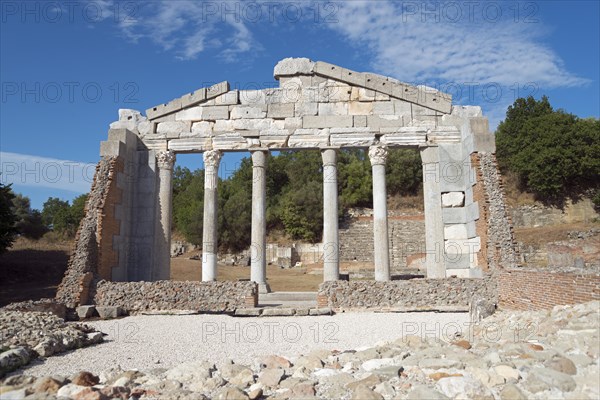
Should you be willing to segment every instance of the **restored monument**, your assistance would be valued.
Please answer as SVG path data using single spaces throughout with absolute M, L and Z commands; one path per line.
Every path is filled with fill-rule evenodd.
M 423 166 L 427 278 L 480 278 L 488 267 L 489 254 L 486 250 L 487 223 L 479 223 L 483 197 L 474 191 L 478 181 L 473 154 L 494 153 L 494 140 L 479 107 L 453 105 L 451 96 L 428 87 L 408 85 L 390 77 L 353 71 L 323 62 L 314 62 L 305 58 L 288 58 L 275 65 L 274 75 L 281 86 L 259 90 L 231 90 L 227 81 L 219 83 L 146 110 L 146 117 L 136 110 L 119 110 L 119 120 L 111 124 L 107 141 L 100 143 L 102 160 L 98 168 L 109 168 L 110 180 L 103 183 L 97 175 L 94 185 L 107 186 L 95 212 L 88 202 L 88 214 L 100 214 L 91 225 L 99 251 L 94 255 L 96 268 L 80 267 L 78 282 L 102 279 L 115 282 L 169 280 L 171 216 L 172 212 L 172 172 L 177 153 L 203 153 L 205 167 L 202 262 L 202 280 L 215 281 L 217 274 L 217 200 L 219 163 L 224 152 L 250 152 L 253 165 L 251 255 L 251 279 L 262 292 L 268 291 L 266 272 L 266 176 L 269 172 L 266 155 L 271 150 L 317 150 L 321 152 L 323 163 L 324 215 L 323 253 L 324 281 L 336 281 L 339 277 L 339 260 L 337 170 L 337 151 L 346 148 L 366 148 L 372 166 L 373 182 L 375 280 L 383 282 L 390 280 L 385 170 L 388 148 L 411 147 L 420 149 Z M 84 237 L 89 241 L 84 219 L 78 238 L 78 246 Z M 510 255 L 500 257 L 512 265 L 515 259 Z

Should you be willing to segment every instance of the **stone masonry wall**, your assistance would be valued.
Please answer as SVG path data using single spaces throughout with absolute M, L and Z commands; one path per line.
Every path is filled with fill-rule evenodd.
M 500 271 L 498 275 L 499 299 L 499 304 L 501 308 L 521 310 L 537 310 L 550 309 L 557 305 L 576 304 L 600 299 L 600 273 L 564 272 L 554 272 L 550 270 L 517 270 L 513 269 Z
M 485 191 L 486 205 L 487 229 L 487 259 L 489 268 L 496 269 L 499 267 L 508 268 L 513 268 L 517 266 L 519 259 L 517 249 L 517 245 L 514 239 L 512 224 L 506 205 L 502 188 L 501 179 L 496 160 L 495 155 L 488 153 L 479 153 L 479 169 Z
M 250 282 L 224 281 L 220 282 L 170 281 L 142 282 L 118 282 L 100 281 L 97 286 L 94 301 L 97 306 L 116 306 L 120 307 L 129 313 L 136 313 L 144 311 L 171 310 L 189 310 L 205 312 L 231 312 L 238 308 L 256 307 L 258 302 L 258 288 L 256 283 Z
M 397 270 L 407 268 L 407 262 L 411 257 L 425 252 L 425 228 L 423 215 L 389 215 L 388 222 L 391 267 Z M 341 221 L 339 233 L 340 241 L 340 261 L 345 262 L 355 261 L 372 263 L 374 247 L 373 226 L 373 216 L 362 216 L 354 218 L 347 218 Z
M 70 258 L 67 270 L 57 292 L 56 299 L 69 307 L 74 307 L 88 302 L 90 293 L 90 286 L 97 277 L 99 257 L 99 244 L 102 240 L 99 230 L 105 215 L 105 206 L 110 195 L 110 189 L 115 178 L 115 169 L 118 163 L 117 157 L 103 157 L 97 165 L 94 179 L 86 205 L 85 216 L 81 222 L 76 236 L 74 249 Z M 112 237 L 108 240 L 112 241 Z
M 493 304 L 497 302 L 497 292 L 495 280 L 491 276 L 487 276 L 483 279 L 465 279 L 459 278 L 437 279 L 416 279 L 385 282 L 363 281 L 344 281 L 326 282 L 320 285 L 317 298 L 320 307 L 328 306 L 337 309 L 355 309 L 364 308 L 389 309 L 416 308 L 427 309 L 449 307 L 465 308 L 470 306 L 473 296 L 480 297 Z

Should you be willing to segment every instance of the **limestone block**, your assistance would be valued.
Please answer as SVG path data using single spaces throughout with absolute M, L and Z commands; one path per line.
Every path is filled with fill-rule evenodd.
M 121 307 L 113 306 L 97 306 L 96 309 L 101 319 L 111 319 L 116 318 L 122 315 L 123 315 L 123 311 Z
M 265 89 L 265 103 L 269 104 L 276 103 L 296 103 L 302 99 L 302 90 L 298 89 L 287 89 L 274 88 L 270 89 Z
M 458 207 L 454 208 L 442 208 L 442 217 L 444 224 L 462 224 L 467 223 L 467 216 L 466 207 Z
M 465 203 L 465 192 L 449 192 L 447 193 L 442 193 L 442 207 L 463 207 Z
M 253 106 L 245 105 L 238 106 L 233 106 L 231 110 L 231 119 L 237 119 L 244 118 L 248 119 L 259 118 L 265 118 L 267 113 L 267 105 L 251 105 Z
M 207 88 L 206 91 L 206 98 L 209 99 L 213 99 L 218 96 L 229 91 L 230 87 L 229 82 L 225 81 L 218 83 Z
M 350 86 L 342 85 L 338 84 L 334 85 L 327 85 L 327 82 L 319 87 L 318 96 L 318 101 L 323 102 L 346 102 L 350 101 L 350 97 L 352 89 Z
M 381 128 L 381 133 L 384 133 L 380 140 L 381 142 L 390 146 L 421 146 L 426 144 L 426 133 L 422 131 L 403 131 L 402 129 L 392 128 Z M 384 132 L 384 130 L 392 130 L 389 132 Z
M 305 116 L 308 115 L 312 116 L 317 115 L 318 111 L 318 103 L 314 102 L 299 102 L 295 104 L 295 115 L 299 117 Z
M 96 313 L 96 309 L 94 305 L 84 305 L 76 308 L 76 312 L 79 318 L 80 319 L 84 319 L 93 317 Z
M 203 107 L 202 116 L 202 120 L 208 120 L 229 119 L 229 106 L 207 106 Z
M 330 139 L 330 146 L 364 147 L 370 146 L 375 143 L 375 137 L 374 133 L 364 132 L 357 132 L 353 133 L 343 133 L 331 134 Z
M 444 246 L 446 254 L 473 254 L 481 250 L 481 241 L 479 235 L 478 237 L 467 239 L 461 239 L 445 240 Z
M 215 136 L 212 140 L 212 145 L 214 150 L 229 150 L 248 149 L 249 147 L 248 141 L 240 135 L 236 133 L 228 133 L 224 134 Z
M 356 127 L 367 127 L 367 116 L 363 115 L 359 115 L 361 116 L 354 116 L 353 119 L 353 126 Z
M 267 129 L 260 132 L 259 138 L 261 145 L 268 147 L 279 147 L 277 148 L 286 147 L 288 139 L 291 133 L 288 129 Z
M 351 115 L 368 115 L 373 113 L 373 103 L 367 102 L 351 101 L 348 105 L 348 113 Z
M 377 116 L 379 115 L 368 115 L 367 118 L 367 126 L 373 129 L 377 129 L 385 127 L 403 127 L 403 120 L 401 116 L 395 115 Z
M 291 148 L 315 148 L 324 147 L 329 145 L 329 129 L 296 129 L 294 133 L 289 137 L 288 142 L 288 146 Z
M 201 122 L 196 122 L 192 124 L 192 127 L 191 132 L 197 134 L 210 136 L 212 134 L 214 122 L 204 121 L 199 121 Z
M 446 240 L 465 239 L 469 238 L 467 230 L 467 224 L 451 224 L 444 226 L 444 237 Z
M 267 111 L 267 117 L 272 118 L 281 118 L 294 117 L 295 113 L 295 104 L 291 103 L 284 103 L 280 104 L 269 104 Z
M 465 269 L 470 268 L 471 264 L 471 259 L 477 257 L 472 254 L 444 254 L 444 264 L 447 269 Z
M 234 130 L 263 130 L 271 128 L 273 124 L 273 120 L 269 119 L 236 119 L 232 121 L 232 125 Z
M 428 142 L 432 144 L 455 143 L 461 143 L 461 134 L 459 130 L 454 127 L 448 126 L 441 126 L 431 130 L 431 131 L 428 135 Z
M 359 88 L 353 87 L 355 88 L 352 88 L 351 98 L 363 102 L 371 102 L 375 101 L 376 93 L 375 91 L 369 89 L 363 88 Z
M 373 114 L 381 115 L 382 114 L 387 115 L 391 115 L 395 114 L 394 108 L 394 104 L 390 101 L 386 102 L 380 102 L 377 101 L 370 104 L 374 105 L 373 106 Z
M 125 129 L 129 130 L 133 132 L 138 132 L 138 124 L 135 120 L 125 121 L 120 120 L 118 121 L 113 122 L 109 125 L 110 129 Z
M 353 127 L 353 116 L 306 116 L 302 118 L 302 128 L 321 128 L 344 127 Z
M 234 121 L 232 120 L 224 119 L 226 120 L 219 119 L 214 122 L 213 131 L 214 133 L 221 132 L 230 132 L 235 130 L 234 125 Z
M 247 105 L 262 104 L 266 104 L 266 93 L 262 90 L 245 90 L 243 91 L 239 91 L 239 98 L 240 104 Z
M 214 99 L 215 103 L 215 105 L 234 105 L 239 103 L 238 91 L 237 90 L 233 90 L 218 96 Z
M 152 133 L 153 123 L 149 121 L 143 121 L 138 124 L 137 128 L 140 135 L 144 136 L 148 134 Z
M 393 83 L 389 81 L 385 76 L 369 73 L 365 73 L 366 78 L 365 85 L 368 89 L 374 90 L 386 94 L 392 94 Z
M 174 133 L 178 134 L 185 131 L 189 131 L 188 126 L 185 122 L 181 121 L 170 121 L 168 122 L 162 122 L 157 125 L 157 133 L 165 133 L 167 134 Z
M 120 141 L 102 141 L 100 145 L 100 157 L 109 156 L 118 156 L 125 157 L 127 151 L 126 144 Z
M 202 88 L 190 93 L 185 95 L 181 97 L 181 102 L 182 108 L 185 108 L 198 104 L 203 101 L 206 100 L 206 88 Z
M 273 120 L 271 124 L 271 127 L 274 129 L 286 129 L 285 126 L 285 119 L 281 120 Z
M 439 115 L 439 112 L 435 110 L 421 106 L 416 104 L 412 104 L 412 115 L 416 117 L 419 116 L 435 116 Z
M 399 115 L 412 115 L 412 107 L 411 103 L 405 101 L 394 99 L 393 98 L 392 102 L 394 105 L 394 114 Z
M 319 61 L 314 64 L 313 70 L 315 74 L 316 74 L 330 78 L 333 78 L 340 81 L 342 80 L 342 68 L 335 65 L 320 61 Z
M 148 119 L 155 119 L 159 117 L 179 111 L 182 107 L 181 99 L 175 99 L 168 103 L 163 104 L 150 108 L 146 110 L 146 115 Z
M 199 106 L 191 107 L 184 110 L 178 111 L 175 115 L 175 121 L 200 121 L 202 118 L 202 113 L 203 107 Z
M 277 63 L 277 64 L 274 68 L 274 78 L 278 81 L 280 76 L 302 75 L 310 75 L 313 73 L 315 66 L 314 62 L 307 58 L 285 58 Z
M 284 128 L 286 129 L 293 130 L 298 128 L 302 128 L 303 120 L 301 117 L 295 117 L 291 118 L 285 118 L 284 123 Z
M 246 138 L 258 138 L 260 135 L 260 131 L 258 130 L 236 130 L 237 133 Z
M 168 148 L 166 137 L 165 139 L 160 139 L 158 138 L 154 139 L 150 139 L 146 137 L 143 140 L 144 146 L 149 150 L 161 151 L 165 151 L 169 149 Z
M 340 76 L 341 81 L 353 85 L 360 86 L 364 86 L 366 78 L 364 73 L 356 72 L 345 68 L 341 68 Z
M 391 99 L 389 95 L 387 94 L 382 93 L 378 92 L 375 92 L 375 100 L 378 101 L 388 101 Z
M 335 102 L 331 103 L 318 103 L 318 115 L 348 115 L 348 103 L 342 102 Z
M 305 86 L 312 86 L 312 76 L 306 76 L 300 75 L 302 76 L 281 77 L 279 81 L 280 81 L 279 87 L 286 89 L 299 89 Z
M 168 143 L 168 150 L 179 152 L 188 152 L 203 151 L 211 149 L 211 138 L 207 137 L 199 138 L 183 138 L 170 140 Z

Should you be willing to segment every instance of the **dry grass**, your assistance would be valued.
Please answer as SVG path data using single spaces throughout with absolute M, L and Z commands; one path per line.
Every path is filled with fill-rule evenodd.
M 313 291 L 317 291 L 319 285 L 323 279 L 321 274 L 309 274 L 306 267 L 300 268 L 282 269 L 274 265 L 267 265 L 267 281 L 272 291 L 296 291 L 300 292 Z M 201 280 L 201 260 L 193 260 L 188 257 L 183 256 L 171 259 L 171 279 L 179 281 L 197 281 Z M 218 265 L 217 279 L 220 281 L 231 280 L 236 281 L 242 279 L 250 279 L 250 267 Z
M 600 224 L 596 223 L 571 223 L 552 226 L 529 228 L 515 228 L 514 232 L 516 241 L 539 248 L 541 246 L 547 243 L 558 241 L 567 240 L 569 231 L 586 231 L 594 227 L 598 228 Z

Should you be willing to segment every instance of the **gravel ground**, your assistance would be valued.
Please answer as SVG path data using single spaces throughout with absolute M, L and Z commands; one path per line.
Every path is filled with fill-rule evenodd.
M 88 324 L 107 334 L 104 343 L 35 362 L 21 372 L 34 376 L 53 375 L 69 376 L 83 370 L 97 374 L 109 368 L 120 366 L 124 369 L 136 369 L 169 368 L 182 363 L 195 360 L 209 360 L 215 363 L 228 359 L 241 363 L 251 363 L 256 357 L 277 354 L 293 358 L 318 348 L 343 350 L 374 346 L 377 342 L 396 339 L 407 333 L 445 338 L 461 326 L 466 336 L 469 318 L 468 313 L 424 313 L 345 313 L 332 316 L 302 317 L 238 318 L 221 315 L 140 316 L 133 316 L 117 320 L 89 322 Z

